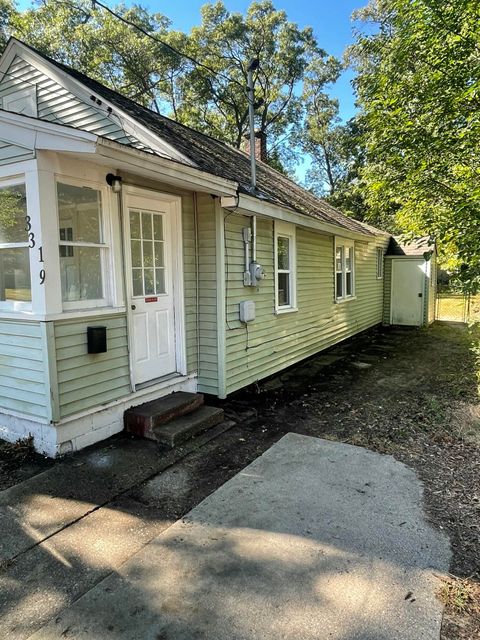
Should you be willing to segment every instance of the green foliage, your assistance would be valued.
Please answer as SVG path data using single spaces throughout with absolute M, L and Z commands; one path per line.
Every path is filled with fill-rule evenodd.
M 84 0 L 73 3 L 46 0 L 35 7 L 12 16 L 10 26 L 12 34 L 49 56 L 87 74 L 145 105 L 158 110 L 161 100 L 169 97 L 169 77 L 181 64 L 177 57 L 162 45 L 124 23 L 102 9 L 92 7 L 92 3 Z M 160 13 L 152 13 L 137 4 L 130 7 L 120 4 L 113 9 L 126 19 L 132 21 L 149 33 L 154 33 L 160 37 L 166 36 L 171 22 Z
M 374 216 L 390 211 L 401 229 L 413 234 L 436 236 L 441 253 L 451 269 L 462 265 L 461 278 L 471 288 L 480 278 L 480 6 L 476 0 L 371 0 L 368 6 L 355 15 L 363 24 L 363 29 L 357 33 L 356 42 L 349 51 L 349 58 L 358 73 L 355 82 L 364 130 L 366 161 L 361 173 L 366 189 L 367 202 Z
M 178 118 L 184 123 L 206 132 L 237 147 L 241 147 L 248 130 L 248 103 L 245 89 L 247 81 L 247 66 L 251 59 L 258 58 L 260 63 L 254 74 L 255 99 L 258 105 L 255 118 L 256 129 L 268 135 L 269 150 L 275 149 L 272 160 L 278 166 L 290 166 L 294 144 L 290 138 L 293 128 L 301 124 L 305 110 L 296 86 L 302 82 L 306 69 L 324 60 L 326 55 L 318 46 L 311 28 L 302 29 L 288 20 L 285 12 L 276 10 L 269 0 L 251 3 L 245 15 L 228 11 L 223 2 L 203 6 L 201 25 L 192 29 L 189 40 L 191 55 L 220 75 L 213 76 L 202 67 L 192 68 L 181 78 L 177 114 Z

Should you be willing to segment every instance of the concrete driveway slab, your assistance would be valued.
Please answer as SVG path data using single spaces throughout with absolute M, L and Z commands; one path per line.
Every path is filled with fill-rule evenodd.
M 54 638 L 176 640 L 320 640 L 438 640 L 443 608 L 434 595 L 439 583 L 434 573 L 448 570 L 450 555 L 449 541 L 426 521 L 422 505 L 422 487 L 414 472 L 392 458 L 356 447 L 289 433 L 260 457 L 110 575 L 31 637 L 45 640 Z

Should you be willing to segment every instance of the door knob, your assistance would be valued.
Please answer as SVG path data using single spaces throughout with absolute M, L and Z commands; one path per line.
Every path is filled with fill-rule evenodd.
M 132 310 L 135 310 L 136 309 L 136 305 L 134 304 L 132 304 L 131 307 Z

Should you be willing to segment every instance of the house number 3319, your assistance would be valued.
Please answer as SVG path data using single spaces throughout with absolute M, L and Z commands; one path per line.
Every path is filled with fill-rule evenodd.
M 25 230 L 28 234 L 29 249 L 33 249 L 36 245 L 34 232 L 32 231 L 31 218 L 27 215 L 25 218 Z M 46 274 L 45 269 L 41 268 L 39 272 L 39 276 L 40 284 L 43 285 L 45 281 Z M 43 254 L 43 248 L 41 245 L 38 249 L 39 253 L 39 263 L 44 263 Z

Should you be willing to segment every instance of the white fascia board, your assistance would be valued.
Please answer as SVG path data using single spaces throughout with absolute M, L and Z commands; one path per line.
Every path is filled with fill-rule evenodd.
M 150 177 L 178 187 L 220 196 L 232 196 L 237 193 L 238 183 L 211 174 L 191 166 L 187 165 L 118 143 L 105 138 L 99 138 L 97 144 L 96 155 L 110 165 L 115 165 L 119 171 L 123 170 L 133 174 L 137 173 L 145 177 Z
M 0 110 L 0 140 L 32 150 L 38 149 L 56 151 L 68 151 L 82 153 L 94 153 L 98 136 L 90 133 L 15 113 Z
M 221 207 L 236 211 L 245 215 L 257 215 L 263 217 L 271 218 L 287 222 L 313 230 L 330 235 L 360 240 L 367 242 L 371 242 L 375 241 L 375 236 L 365 233 L 355 232 L 343 227 L 321 221 L 315 218 L 297 212 L 291 209 L 252 197 L 241 193 L 239 196 L 221 199 Z
M 93 106 L 98 106 L 90 100 L 90 96 L 96 95 L 94 91 L 72 76 L 58 67 L 49 64 L 47 60 L 25 47 L 18 41 L 12 40 L 2 56 L 0 63 L 0 74 L 6 71 L 9 65 L 16 55 L 21 51 L 22 58 L 43 73 L 55 81 L 82 101 Z M 111 103 L 103 96 L 97 96 L 106 107 L 110 107 L 115 115 L 121 114 L 122 124 L 127 135 L 131 135 L 147 146 L 167 157 L 195 166 L 191 160 L 179 152 L 171 145 L 155 134 L 117 106 Z M 104 116 L 109 117 L 107 111 Z

